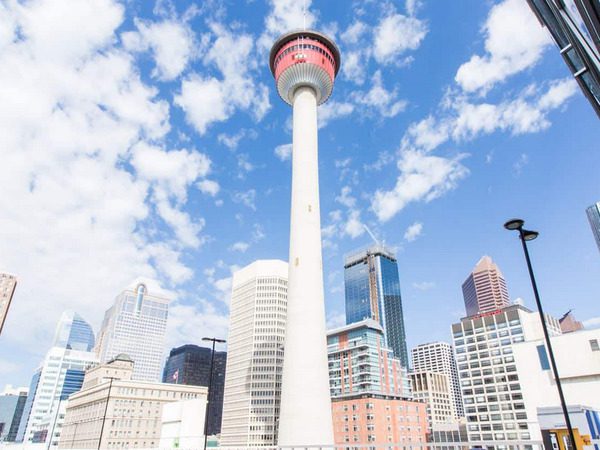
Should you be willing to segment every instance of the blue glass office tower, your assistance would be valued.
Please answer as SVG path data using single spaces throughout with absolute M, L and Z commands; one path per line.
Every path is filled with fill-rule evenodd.
M 361 321 L 365 319 L 372 319 L 380 323 L 384 330 L 387 344 L 394 351 L 394 355 L 399 358 L 404 368 L 409 368 L 409 362 L 406 341 L 397 261 L 393 252 L 381 245 L 377 245 L 354 252 L 346 256 L 344 261 L 345 277 L 345 297 L 346 323 L 349 324 Z

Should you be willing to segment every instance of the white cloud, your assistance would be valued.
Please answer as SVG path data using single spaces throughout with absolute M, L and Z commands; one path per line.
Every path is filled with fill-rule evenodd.
M 156 66 L 152 75 L 162 80 L 173 80 L 181 74 L 194 54 L 195 43 L 193 33 L 186 24 L 172 20 L 167 20 L 157 23 L 136 20 L 135 24 L 138 30 L 137 32 L 127 32 L 122 34 L 121 38 L 126 49 L 139 52 L 151 50 L 155 60 Z
M 548 33 L 542 27 L 526 2 L 519 0 L 505 0 L 491 8 L 483 29 L 486 36 L 485 45 L 485 56 L 473 55 L 470 60 L 459 67 L 454 80 L 467 92 L 481 91 L 485 93 L 497 83 L 536 64 L 539 60 L 545 48 L 552 43 Z
M 585 328 L 599 328 L 600 326 L 600 317 L 593 317 L 582 322 Z
M 346 325 L 346 317 L 344 312 L 333 311 L 327 314 L 327 329 L 330 330 Z
M 517 160 L 513 165 L 513 171 L 516 176 L 519 176 L 522 172 L 524 166 L 528 164 L 529 160 L 529 159 L 527 155 L 528 154 L 522 153 Z
M 387 64 L 398 63 L 400 56 L 408 50 L 414 50 L 418 48 L 427 33 L 427 27 L 424 22 L 415 18 L 392 12 L 381 20 L 375 30 L 373 55 L 378 63 Z
M 210 27 L 215 40 L 210 43 L 210 49 L 203 59 L 208 66 L 218 68 L 222 78 L 192 74 L 183 80 L 180 93 L 174 97 L 174 102 L 185 111 L 187 120 L 202 136 L 211 124 L 223 121 L 232 116 L 237 110 L 248 111 L 252 113 L 256 121 L 260 121 L 264 116 L 270 107 L 268 89 L 265 85 L 252 78 L 252 73 L 258 68 L 256 60 L 253 56 L 254 45 L 252 36 L 242 33 L 230 31 L 220 24 L 212 23 Z
M 240 141 L 244 138 L 248 137 L 253 139 L 258 136 L 255 130 L 241 129 L 240 131 L 236 133 L 231 135 L 224 133 L 220 133 L 217 137 L 218 142 L 223 144 L 231 150 L 235 150 L 238 146 Z
M 441 196 L 446 192 L 455 188 L 460 180 L 468 175 L 469 171 L 460 162 L 464 155 L 460 155 L 452 159 L 429 155 L 413 150 L 403 152 L 398 163 L 400 174 L 393 189 L 388 191 L 382 190 L 376 191 L 371 205 L 379 220 L 384 222 L 390 219 L 408 204 L 415 201 L 430 201 Z
M 237 177 L 240 179 L 245 179 L 246 174 L 254 170 L 255 168 L 254 164 L 250 162 L 248 154 L 244 153 L 239 153 L 241 154 L 236 155 L 238 169 L 238 173 Z
M 355 50 L 344 53 L 344 60 L 341 67 L 341 71 L 345 78 L 359 85 L 363 84 L 366 78 L 367 67 L 369 59 L 368 52 L 364 50 Z
M 386 90 L 383 85 L 381 73 L 379 70 L 372 76 L 372 85 L 369 91 L 365 92 L 356 91 L 352 97 L 357 104 L 364 105 L 371 111 L 382 117 L 390 118 L 395 116 L 406 108 L 407 104 L 407 100 L 398 100 L 398 94 L 396 88 L 392 91 Z
M 425 291 L 432 289 L 436 286 L 434 282 L 429 282 L 425 281 L 423 282 L 414 282 L 412 283 L 412 287 L 418 290 Z
M 368 31 L 368 26 L 364 23 L 359 20 L 355 20 L 340 36 L 342 41 L 347 44 L 357 44 L 360 40 Z
M 291 159 L 292 153 L 292 144 L 284 144 L 277 146 L 274 151 L 274 152 L 278 159 L 282 161 L 286 161 Z
M 210 172 L 211 162 L 207 155 L 196 151 L 182 150 L 175 150 L 169 151 L 140 141 L 133 149 L 133 154 L 131 162 L 140 178 L 155 183 L 168 194 L 176 196 L 180 200 L 185 200 L 187 187 L 198 178 L 205 177 Z
M 347 102 L 339 102 L 331 100 L 318 107 L 318 127 L 321 128 L 325 127 L 330 121 L 346 116 L 350 115 L 354 110 L 354 104 Z
M 189 188 L 210 171 L 210 161 L 206 155 L 190 149 L 168 149 L 165 138 L 170 129 L 168 103 L 157 98 L 158 90 L 142 82 L 134 57 L 120 47 L 116 31 L 123 20 L 123 5 L 109 0 L 49 0 L 24 3 L 11 2 L 0 7 L 3 12 L 0 41 L 0 122 L 2 173 L 0 177 L 0 219 L 4 238 L 0 242 L 3 265 L 19 276 L 19 292 L 3 334 L 7 348 L 42 348 L 63 309 L 75 309 L 98 326 L 104 311 L 120 291 L 133 279 L 143 275 L 171 286 L 189 279 L 194 272 L 182 262 L 185 247 L 199 245 L 204 237 L 198 235 L 203 225 L 203 219 L 189 217 L 183 210 Z M 44 308 L 39 307 L 40 291 L 44 297 Z
M 406 0 L 406 10 L 409 16 L 414 16 L 418 10 L 422 7 L 422 0 Z
M 243 253 L 247 251 L 250 246 L 250 244 L 246 242 L 240 241 L 238 241 L 231 245 L 229 248 L 230 251 L 235 251 Z
M 344 234 L 354 239 L 362 235 L 365 231 L 364 226 L 361 220 L 360 215 L 360 211 L 356 210 L 350 210 L 346 223 L 343 225 L 342 230 Z
M 256 200 L 256 192 L 253 188 L 249 190 L 244 192 L 236 192 L 233 196 L 233 202 L 240 203 L 256 212 L 255 198 Z
M 194 299 L 193 304 L 190 305 L 177 302 L 171 304 L 169 310 L 169 317 L 166 334 L 167 338 L 167 348 L 171 348 L 192 342 L 201 343 L 203 337 L 216 337 L 222 339 L 227 339 L 229 320 L 228 314 L 218 311 L 211 303 L 204 299 Z
M 354 198 L 351 194 L 352 190 L 350 186 L 344 186 L 341 191 L 340 195 L 335 198 L 336 202 L 337 202 L 349 208 L 353 208 L 356 204 L 356 198 Z
M 260 47 L 264 50 L 269 50 L 275 39 L 280 35 L 291 30 L 307 28 L 311 28 L 315 21 L 315 16 L 310 10 L 312 0 L 306 0 L 301 1 L 294 0 L 269 0 L 271 8 L 265 20 L 265 30 L 258 40 Z
M 419 222 L 415 222 L 408 227 L 404 234 L 404 239 L 409 242 L 411 242 L 417 239 L 422 233 L 423 225 Z
M 220 190 L 220 186 L 219 183 L 213 180 L 204 179 L 200 181 L 195 185 L 200 189 L 201 192 L 209 195 L 213 197 L 217 195 Z

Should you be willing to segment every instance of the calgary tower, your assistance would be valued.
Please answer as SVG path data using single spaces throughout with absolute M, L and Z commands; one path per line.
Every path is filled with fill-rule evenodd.
M 282 99 L 293 107 L 292 184 L 287 317 L 278 440 L 278 446 L 334 445 L 328 369 L 322 264 L 318 166 L 317 106 L 323 104 L 330 96 L 340 65 L 340 51 L 332 40 L 321 33 L 309 30 L 286 33 L 274 43 L 270 53 L 270 68 L 275 78 L 278 92 Z

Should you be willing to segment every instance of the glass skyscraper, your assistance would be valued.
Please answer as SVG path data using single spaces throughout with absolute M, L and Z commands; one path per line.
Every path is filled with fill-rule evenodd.
M 345 277 L 345 299 L 346 323 L 349 324 L 361 321 L 365 319 L 372 319 L 380 323 L 384 330 L 387 344 L 405 368 L 409 368 L 409 361 L 407 349 L 397 261 L 393 252 L 381 245 L 375 245 L 368 248 L 354 252 L 346 256 L 344 261 Z
M 564 61 L 597 114 L 600 118 L 600 8 L 596 0 L 527 0 L 531 8 L 543 26 L 547 28 L 559 49 Z
M 600 202 L 598 202 L 593 205 L 587 208 L 586 211 L 589 222 L 597 245 L 600 251 Z

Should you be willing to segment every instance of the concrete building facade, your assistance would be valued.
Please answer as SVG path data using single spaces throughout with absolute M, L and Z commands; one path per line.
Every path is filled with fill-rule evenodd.
M 529 394 L 521 381 L 526 374 L 518 370 L 515 354 L 516 347 L 523 342 L 539 339 L 543 336 L 538 314 L 520 305 L 513 305 L 503 309 L 484 314 L 464 318 L 458 323 L 452 324 L 452 331 L 467 423 L 467 431 L 470 441 L 538 440 L 542 438 L 536 414 L 529 410 L 525 398 Z M 546 320 L 551 334 L 560 336 L 561 332 L 558 320 L 547 315 Z
M 107 310 L 98 336 L 95 350 L 101 362 L 107 362 L 119 354 L 127 354 L 134 360 L 135 364 L 133 379 L 142 381 L 159 382 L 162 374 L 165 334 L 168 315 L 168 307 L 170 300 L 166 298 L 150 294 L 145 284 L 140 283 L 133 289 L 127 289 L 117 296 L 112 307 Z
M 234 273 L 233 277 L 228 344 L 223 406 L 223 417 L 221 425 L 221 445 L 250 447 L 267 445 L 272 446 L 277 444 L 277 425 L 279 417 L 287 306 L 287 288 L 288 264 L 278 260 L 258 260 Z
M 462 285 L 463 294 L 466 312 L 467 316 L 472 316 L 478 314 L 489 312 L 509 306 L 510 301 L 506 284 L 504 277 L 497 265 L 492 260 L 489 256 L 483 256 L 478 262 L 473 270 Z
M 452 395 L 453 409 L 455 413 L 455 418 L 464 417 L 464 410 L 460 385 L 456 361 L 452 345 L 446 342 L 439 341 L 435 342 L 420 344 L 411 350 L 412 367 L 414 371 L 431 371 L 444 374 L 448 377 L 450 388 Z
M 105 364 L 99 365 L 87 371 L 81 391 L 72 395 L 69 399 L 59 444 L 59 448 L 74 449 L 84 449 L 149 448 L 158 447 L 160 442 L 162 409 L 165 404 L 184 400 L 199 399 L 206 402 L 207 389 L 203 387 L 136 381 L 132 379 L 134 372 L 134 362 L 126 355 L 119 355 Z

